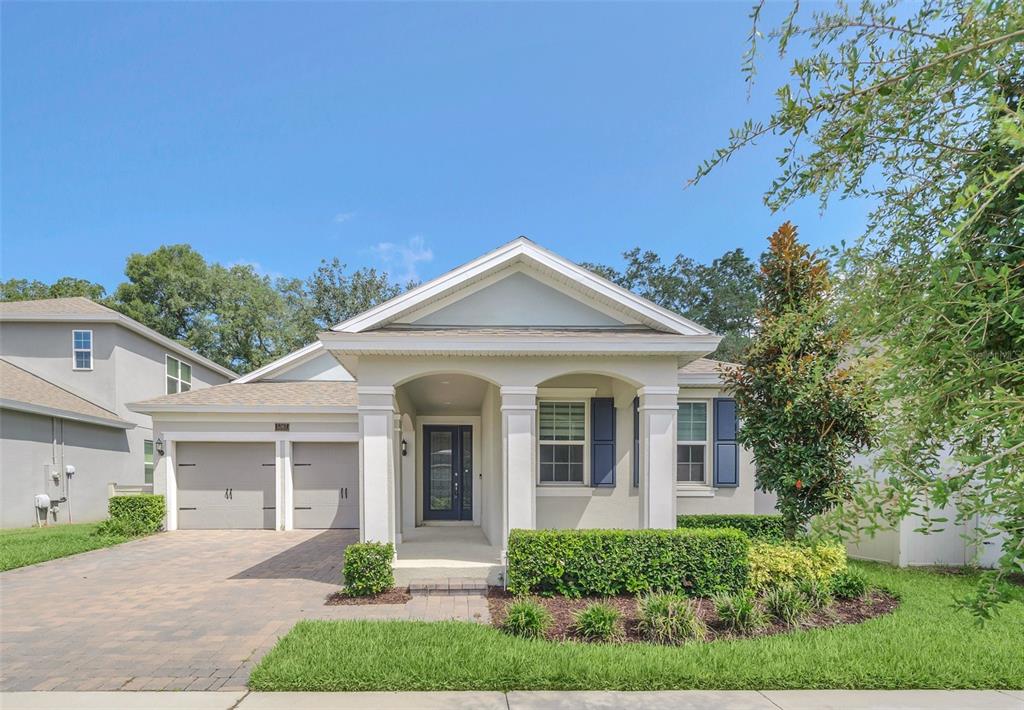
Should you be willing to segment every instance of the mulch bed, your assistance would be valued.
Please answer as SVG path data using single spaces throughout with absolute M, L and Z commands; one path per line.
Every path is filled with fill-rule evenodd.
M 830 608 L 808 614 L 796 628 L 777 622 L 750 634 L 738 634 L 725 629 L 716 617 L 713 602 L 705 598 L 697 599 L 699 613 L 708 625 L 707 641 L 727 639 L 754 638 L 806 629 L 825 628 L 845 624 L 853 624 L 890 613 L 900 604 L 897 598 L 883 591 L 873 590 L 865 599 L 837 599 Z M 573 614 L 595 601 L 604 601 L 621 611 L 625 642 L 649 642 L 638 630 L 637 597 L 632 594 L 614 597 L 571 599 L 564 597 L 531 597 L 552 613 L 553 623 L 545 637 L 552 641 L 582 640 L 573 633 Z M 487 596 L 493 626 L 500 627 L 506 616 L 506 607 L 514 600 L 513 596 L 497 588 L 492 588 Z
M 326 606 L 345 605 L 356 605 L 405 604 L 412 598 L 407 589 L 394 588 L 384 592 L 373 595 L 355 597 L 346 595 L 341 592 L 335 592 L 328 596 L 325 602 Z

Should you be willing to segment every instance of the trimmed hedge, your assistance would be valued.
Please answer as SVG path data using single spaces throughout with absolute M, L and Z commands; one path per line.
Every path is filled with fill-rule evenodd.
M 165 499 L 163 495 L 143 494 L 142 495 L 116 496 L 109 498 L 108 507 L 109 519 L 101 523 L 97 530 L 98 535 L 133 537 L 151 534 L 160 531 L 163 527 L 165 515 Z
M 558 594 L 570 597 L 661 591 L 678 592 L 693 596 L 711 596 L 715 594 L 737 592 L 747 585 L 749 540 L 744 533 L 732 529 L 610 530 L 512 530 L 508 543 L 508 590 L 514 594 L 536 593 L 548 596 Z
M 387 543 L 366 542 L 349 544 L 345 549 L 343 570 L 344 592 L 350 596 L 365 596 L 379 593 L 392 589 L 395 584 L 392 566 L 394 555 L 394 545 Z
M 823 543 L 817 544 L 795 543 L 774 544 L 755 542 L 749 550 L 749 575 L 750 587 L 756 591 L 763 592 L 782 586 L 794 586 L 806 581 L 814 581 L 830 586 L 833 578 L 847 569 L 847 558 L 845 548 L 837 543 Z
M 728 514 L 707 515 L 677 515 L 677 528 L 734 528 L 742 531 L 753 541 L 781 542 L 784 538 L 784 530 L 783 521 L 781 515 Z

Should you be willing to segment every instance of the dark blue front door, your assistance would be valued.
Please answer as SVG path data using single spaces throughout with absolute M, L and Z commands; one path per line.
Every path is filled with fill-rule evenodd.
M 424 503 L 423 520 L 472 520 L 472 485 L 473 481 L 472 448 L 472 427 L 465 425 L 425 425 L 423 430 L 424 436 Z

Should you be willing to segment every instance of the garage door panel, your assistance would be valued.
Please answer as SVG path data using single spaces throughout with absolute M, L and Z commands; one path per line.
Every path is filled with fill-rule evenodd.
M 176 446 L 176 472 L 178 491 L 178 527 L 185 529 L 273 529 L 275 525 L 275 485 L 276 477 L 274 444 L 260 443 L 231 443 L 183 442 Z
M 359 528 L 358 487 L 358 446 L 351 443 L 303 443 L 293 444 L 293 485 L 294 507 L 293 524 L 295 528 Z

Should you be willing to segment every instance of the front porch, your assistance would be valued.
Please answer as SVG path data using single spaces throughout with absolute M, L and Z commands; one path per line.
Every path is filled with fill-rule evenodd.
M 491 545 L 480 528 L 473 526 L 451 526 L 447 527 L 420 527 L 405 531 L 397 547 L 397 559 L 394 564 L 394 573 L 397 586 L 402 587 L 419 582 L 446 582 L 451 585 L 485 582 L 488 586 L 501 586 L 504 581 L 503 552 L 501 546 Z

